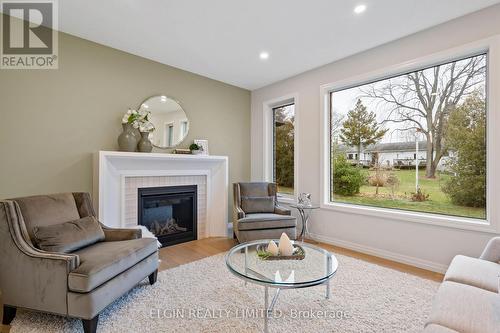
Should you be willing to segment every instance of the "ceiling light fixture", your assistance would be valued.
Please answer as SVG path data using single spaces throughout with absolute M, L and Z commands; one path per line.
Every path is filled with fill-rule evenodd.
M 259 56 L 261 60 L 267 60 L 269 57 L 269 53 L 264 51 L 260 53 Z
M 366 5 L 362 4 L 358 5 L 354 8 L 354 13 L 359 14 L 360 14 L 366 11 L 367 7 Z

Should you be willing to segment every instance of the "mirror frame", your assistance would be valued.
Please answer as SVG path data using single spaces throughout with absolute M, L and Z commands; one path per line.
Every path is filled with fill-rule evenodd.
M 151 142 L 153 146 L 153 147 L 166 150 L 169 149 L 173 149 L 177 147 L 182 143 L 185 141 L 189 134 L 191 120 L 183 106 L 177 99 L 170 96 L 171 95 L 163 94 L 156 94 L 148 97 L 140 103 L 138 108 L 137 109 L 137 110 L 141 110 L 140 109 L 144 103 L 145 103 L 150 99 L 156 97 L 166 96 L 168 100 L 169 99 L 170 99 L 174 101 L 179 105 L 186 115 L 187 120 L 188 122 L 188 126 L 187 131 L 183 139 L 178 142 L 177 144 L 170 146 L 166 147 L 158 146 Z

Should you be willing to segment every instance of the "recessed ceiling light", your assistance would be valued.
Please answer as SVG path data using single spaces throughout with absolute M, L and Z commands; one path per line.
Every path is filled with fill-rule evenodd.
M 354 8 L 354 13 L 359 14 L 360 14 L 366 11 L 367 7 L 366 5 L 362 4 L 358 5 Z
M 261 60 L 267 60 L 269 57 L 269 53 L 264 51 L 260 53 L 259 56 Z

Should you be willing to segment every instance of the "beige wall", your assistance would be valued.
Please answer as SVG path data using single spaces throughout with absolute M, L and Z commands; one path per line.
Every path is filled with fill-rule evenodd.
M 121 117 L 128 107 L 137 108 L 144 99 L 155 94 L 164 94 L 179 100 L 191 121 L 188 138 L 180 145 L 186 148 L 195 138 L 208 139 L 211 155 L 229 155 L 229 182 L 248 180 L 250 175 L 250 92 L 245 90 L 84 40 L 65 34 L 59 34 L 59 70 L 0 70 L 0 198 L 66 191 L 92 191 L 92 153 L 101 150 L 117 150 L 117 138 L 121 131 Z
M 304 73 L 252 92 L 252 179 L 259 180 L 265 177 L 264 167 L 263 116 L 263 103 L 285 96 L 295 95 L 299 101 L 296 107 L 298 173 L 297 177 L 298 191 L 312 193 L 313 200 L 320 201 L 320 117 L 322 113 L 320 106 L 320 87 L 325 84 L 346 80 L 452 48 L 500 34 L 500 4 L 486 9 L 347 58 Z M 314 212 L 310 224 L 311 232 L 323 240 L 342 246 L 434 270 L 444 270 L 454 256 L 460 253 L 473 256 L 478 256 L 486 243 L 494 234 L 438 226 L 360 214 L 330 210 L 322 208 Z M 489 142 L 493 151 L 498 151 L 499 142 Z M 498 57 L 490 60 L 498 66 Z M 492 92 L 499 96 L 499 90 Z M 494 205 L 496 196 L 491 198 Z M 494 127 L 500 127 L 500 121 Z M 500 110 L 489 110 L 494 113 Z

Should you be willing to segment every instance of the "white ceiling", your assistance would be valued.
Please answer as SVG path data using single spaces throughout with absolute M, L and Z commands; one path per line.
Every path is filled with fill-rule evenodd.
M 153 60 L 244 88 L 255 89 L 390 41 L 500 2 L 499 0 L 302 0 L 94 0 L 59 0 L 59 26 L 62 31 Z M 362 15 L 354 15 L 353 8 L 360 3 L 367 4 L 367 9 Z M 264 50 L 271 54 L 267 61 L 260 61 L 259 53 Z

